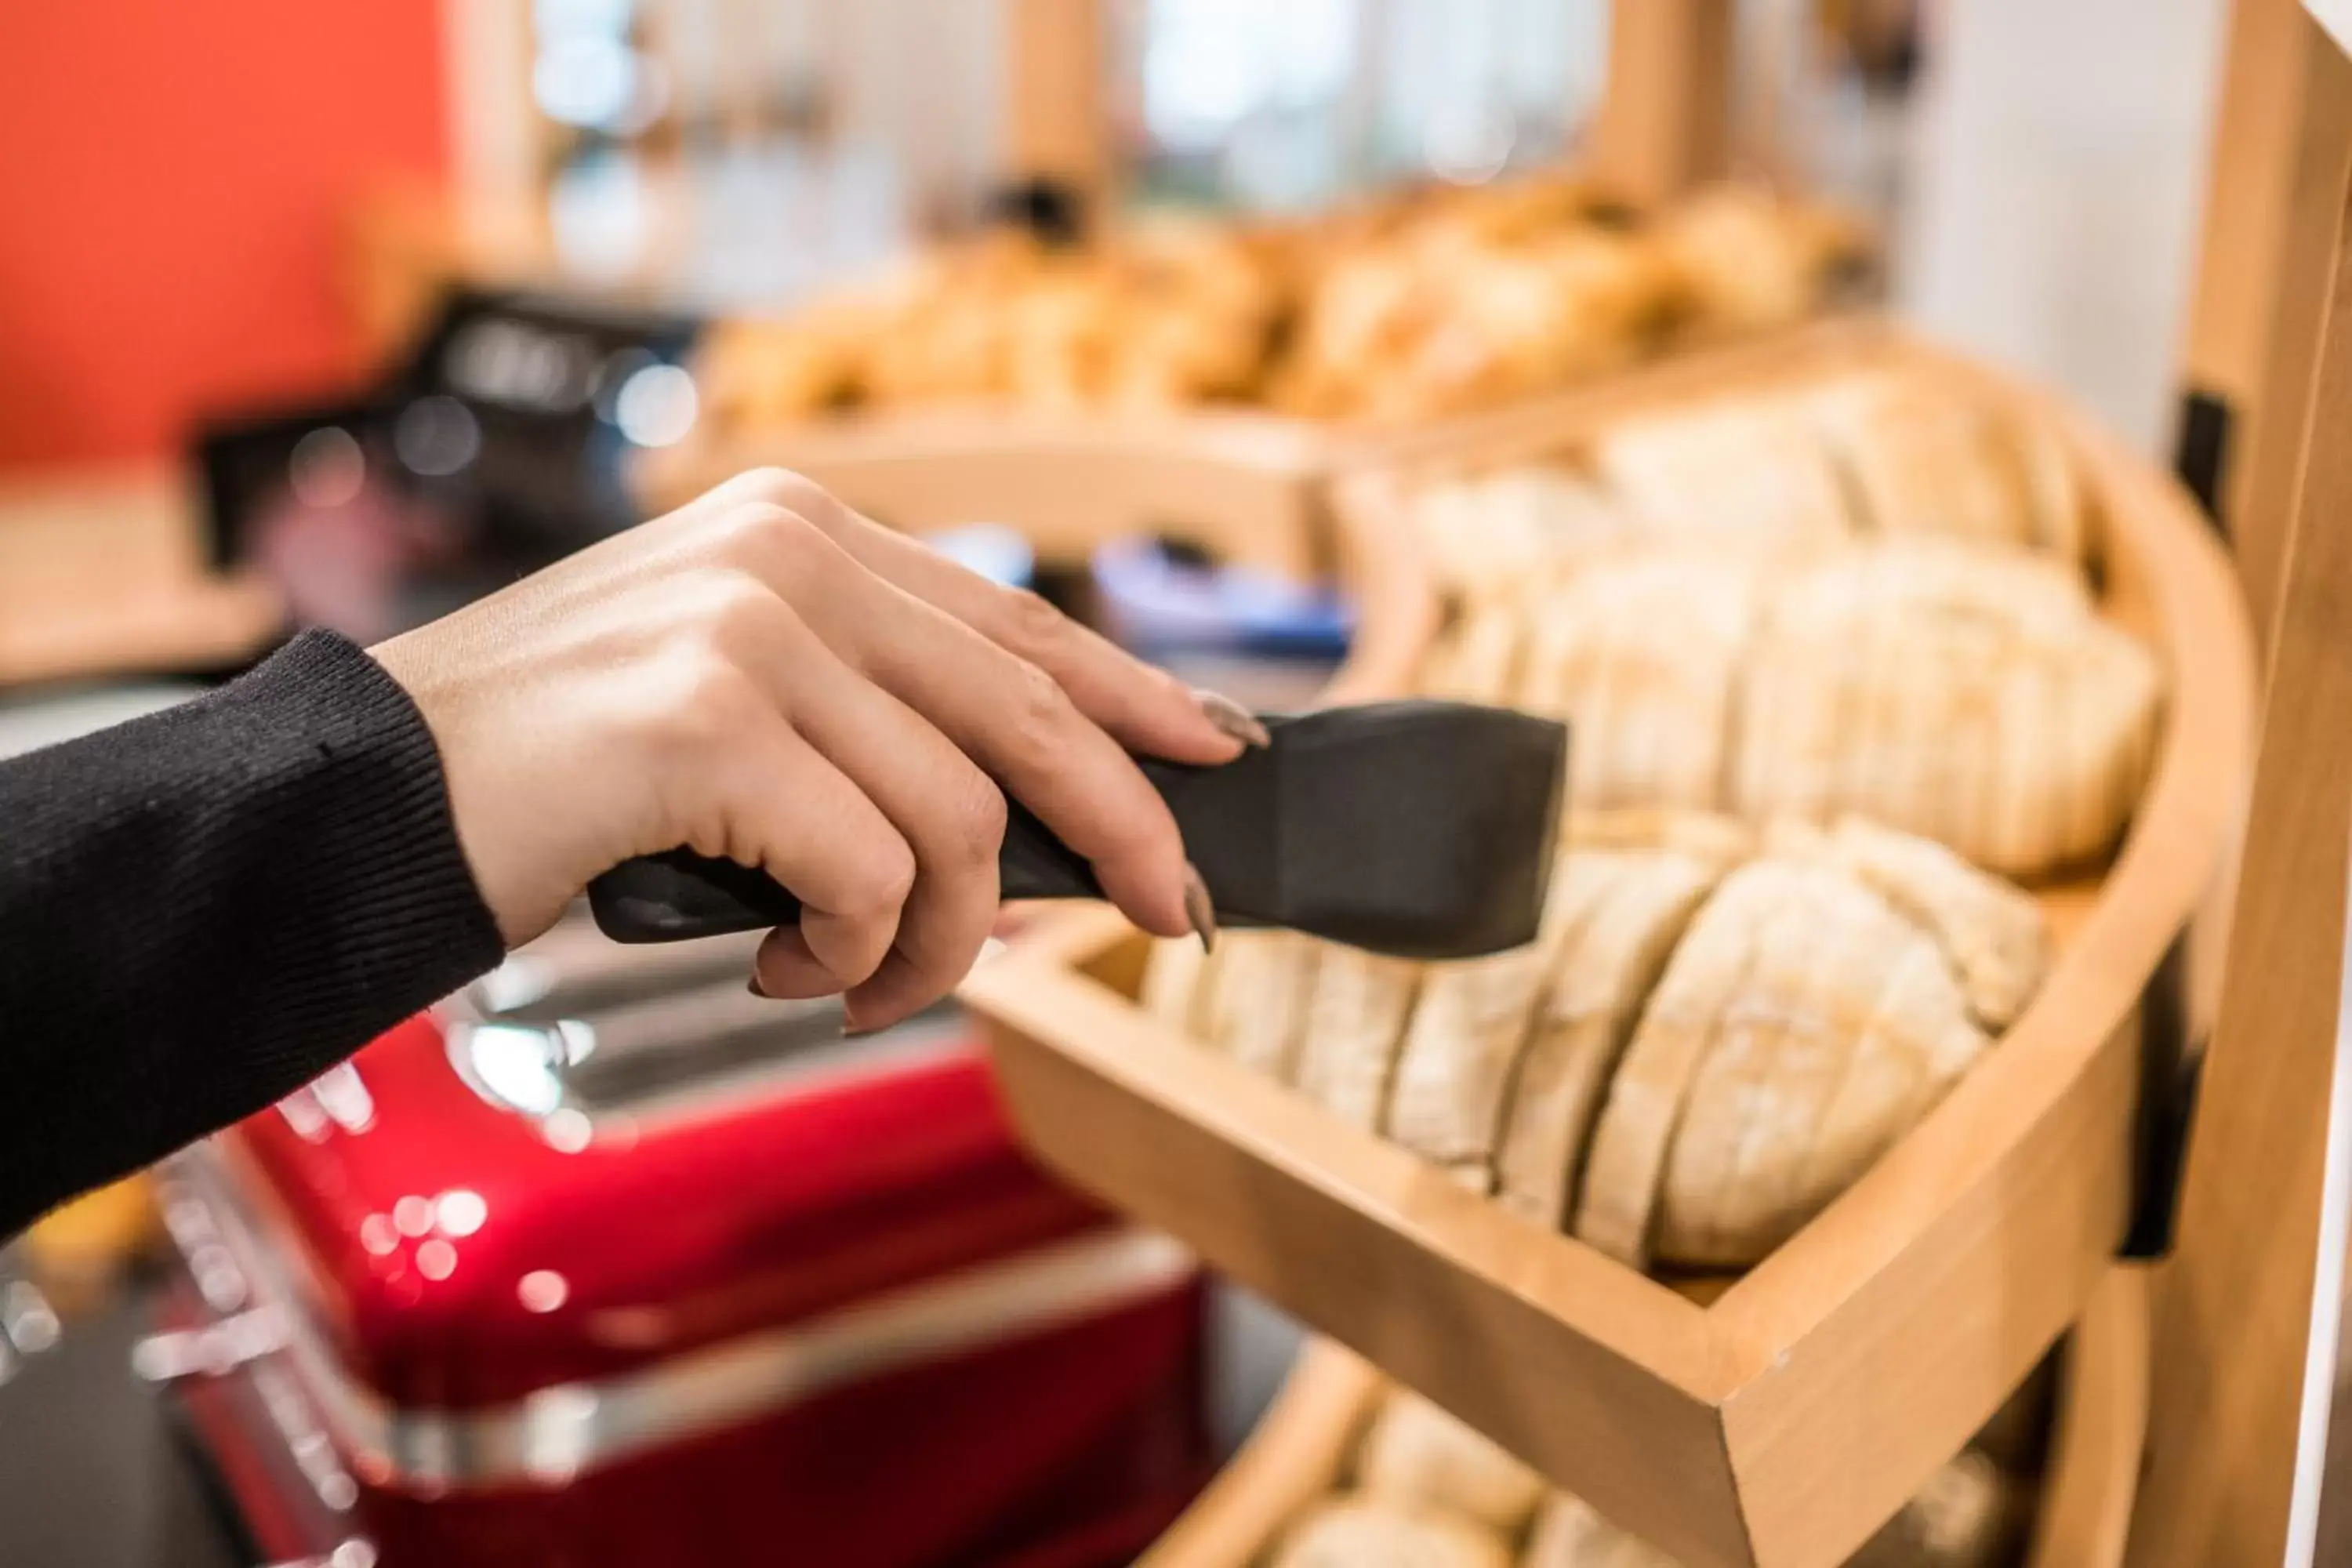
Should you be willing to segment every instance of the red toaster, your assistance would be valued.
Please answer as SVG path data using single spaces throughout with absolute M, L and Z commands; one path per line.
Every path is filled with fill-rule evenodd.
M 764 1002 L 747 994 L 748 941 L 624 949 L 570 921 L 446 1006 L 398 1028 L 279 1105 L 170 1162 L 161 1194 L 177 1257 L 159 1331 L 138 1347 L 139 1370 L 163 1384 L 258 1553 L 355 1568 L 704 1568 L 713 1563 L 1072 1568 L 1125 1561 L 1182 1509 L 1212 1464 L 1203 1415 L 1203 1288 L 1193 1259 L 1168 1238 L 1117 1221 L 1037 1171 L 1014 1146 L 972 1037 L 951 1006 L 874 1036 L 843 1038 L 837 1005 Z

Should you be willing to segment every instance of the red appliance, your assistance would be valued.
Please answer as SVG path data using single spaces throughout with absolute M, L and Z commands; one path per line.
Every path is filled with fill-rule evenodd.
M 1013 1144 L 965 1023 L 947 1007 L 877 1036 L 842 1038 L 837 1005 L 765 1003 L 745 993 L 748 944 L 621 949 L 569 922 L 447 1006 L 397 1028 L 288 1100 L 169 1163 L 163 1196 L 182 1263 L 139 1368 L 166 1384 L 259 1552 L 353 1568 L 668 1568 L 736 1562 L 849 1568 L 1078 1568 L 1128 1559 L 1188 1501 L 1211 1464 L 1202 1413 L 1202 1288 L 1192 1259 L 1167 1238 L 1118 1223 L 1033 1168 Z

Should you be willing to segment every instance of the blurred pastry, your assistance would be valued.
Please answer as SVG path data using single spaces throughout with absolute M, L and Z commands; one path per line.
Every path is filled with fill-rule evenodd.
M 1357 1496 L 1344 1496 L 1318 1506 L 1293 1526 L 1269 1560 L 1269 1568 L 1511 1568 L 1512 1552 L 1503 1537 L 1462 1516 L 1420 1504 Z
M 1614 497 L 1648 524 L 1654 541 L 1742 551 L 1784 552 L 1844 542 L 1861 531 L 1829 450 L 1807 429 L 1801 408 L 1783 398 L 1719 399 L 1696 409 L 1624 421 L 1603 434 L 1593 445 L 1594 470 Z
M 2153 755 L 2160 688 L 2156 661 L 2138 642 L 2098 618 L 2084 593 L 2036 557 L 2021 552 L 1964 551 L 1946 542 L 1925 548 L 1891 544 L 1799 574 L 1775 587 L 1745 659 L 1739 698 L 1743 711 L 1727 804 L 1751 819 L 1786 813 L 1819 817 L 1850 810 L 1938 841 L 1976 864 L 2011 875 L 2042 875 L 2104 854 L 2126 821 Z
M 1381 1501 L 1399 1500 L 1433 1506 L 1477 1521 L 1507 1536 L 1516 1536 L 1528 1522 L 1546 1488 L 1540 1477 L 1490 1439 L 1418 1394 L 1399 1387 L 1387 1394 L 1368 1429 L 1356 1463 L 1356 1482 L 1361 1495 Z
M 2081 558 L 2086 546 L 2081 500 L 2064 454 L 2040 424 L 1989 399 L 1968 396 L 1923 372 L 1888 369 L 1841 378 L 1806 399 L 1807 409 L 1824 431 L 1874 531 L 1895 535 L 1925 533 L 2033 545 L 2070 561 Z
M 1906 1507 L 1847 1562 L 1845 1568 L 1989 1568 L 2011 1561 L 2018 1540 L 2021 1508 L 2015 1487 L 1988 1457 L 1971 1448 L 1940 1468 Z
M 1520 1568 L 1679 1568 L 1676 1559 L 1612 1524 L 1580 1499 L 1565 1493 L 1555 1493 L 1545 1502 L 1528 1548 L 1520 1561 Z
M 1711 808 L 1718 803 L 1734 734 L 1734 710 L 1760 599 L 1761 583 L 1743 563 L 1646 553 L 1590 569 L 1566 587 L 1513 614 L 1525 626 L 1510 690 L 1513 705 L 1570 722 L 1574 751 L 1570 781 L 1574 803 L 1588 809 L 1624 806 Z
M 722 323 L 703 350 L 701 371 L 713 425 L 734 429 L 785 425 L 834 411 L 956 405 L 1132 413 L 1239 400 L 1318 418 L 1400 422 L 1471 410 L 1571 384 L 1658 353 L 1672 334 L 1716 336 L 1785 324 L 1811 312 L 1859 251 L 1847 226 L 1812 208 L 1729 187 L 1642 219 L 1575 178 L 1524 175 L 1477 186 L 1434 184 L 1391 192 L 1305 220 L 1240 224 L 1156 216 L 1112 227 L 1080 246 L 1054 246 L 1016 226 L 935 247 L 870 282 L 831 291 L 782 318 Z
M 1858 224 L 1827 208 L 1780 196 L 1753 184 L 1732 184 L 1704 190 L 1666 212 L 1657 223 L 1656 243 L 1681 291 L 1687 331 L 1697 336 L 1721 337 L 1789 325 L 1814 312 L 1866 267 L 1871 249 L 1866 234 Z

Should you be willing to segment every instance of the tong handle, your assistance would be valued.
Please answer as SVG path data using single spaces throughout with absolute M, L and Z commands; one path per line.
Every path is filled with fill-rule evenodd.
M 761 870 L 681 848 L 625 861 L 593 880 L 587 891 L 594 921 L 608 938 L 623 943 L 667 942 L 756 931 L 799 921 L 801 900 Z M 1059 841 L 1032 813 L 1008 798 L 1008 822 L 999 858 L 1001 898 L 1012 900 L 1098 898 L 1102 892 L 1088 863 Z

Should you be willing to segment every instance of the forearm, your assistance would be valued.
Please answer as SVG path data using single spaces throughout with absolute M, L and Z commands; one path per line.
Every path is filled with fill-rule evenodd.
M 402 689 L 349 642 L 312 633 L 242 680 L 177 709 L 0 764 L 0 1237 L 61 1199 L 134 1168 L 270 1103 L 386 1027 L 499 962 L 501 942 L 459 848 L 432 738 Z

